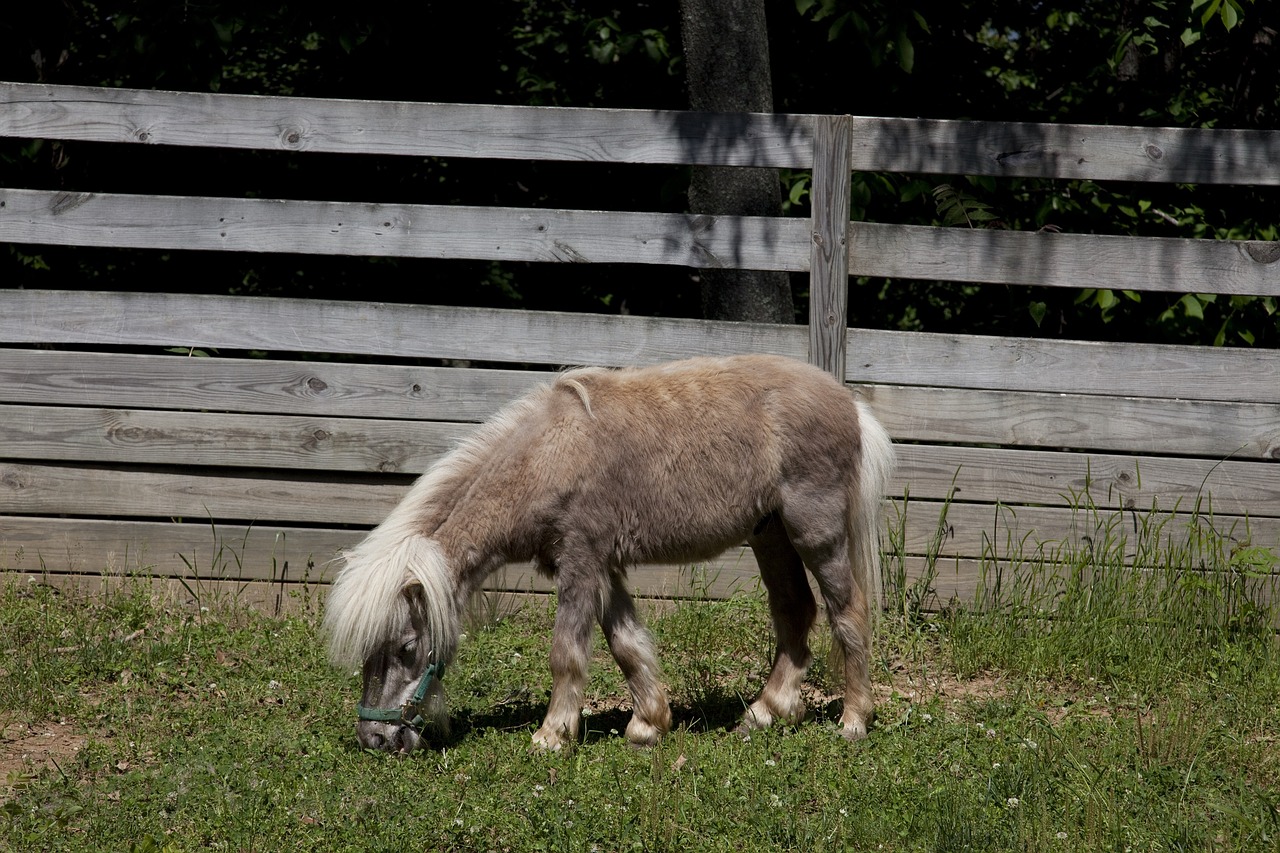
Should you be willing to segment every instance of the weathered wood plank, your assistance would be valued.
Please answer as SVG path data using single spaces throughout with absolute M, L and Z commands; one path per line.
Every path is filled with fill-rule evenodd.
M 962 121 L 892 118 L 855 118 L 852 170 L 935 174 L 1046 177 L 1071 179 L 1277 185 L 1280 177 L 1274 165 L 1280 161 L 1280 132 L 1273 130 L 1220 130 Z
M 770 217 L 720 217 L 674 214 L 125 195 L 0 189 L 0 240 L 12 242 L 161 249 L 263 251 L 440 258 L 466 258 L 544 262 L 616 262 L 794 271 L 810 270 L 810 224 L 807 220 Z M 1084 281 L 1098 287 L 1175 293 L 1198 292 L 1234 295 L 1280 295 L 1280 243 L 1000 231 L 851 222 L 848 234 L 850 275 L 1050 286 L 1076 288 Z
M 350 417 L 364 416 L 478 421 L 548 377 L 539 372 L 255 359 L 197 358 L 40 350 L 0 349 L 0 402 L 63 403 L 134 408 L 167 408 Z M 1273 350 L 1110 343 L 902 332 L 862 329 L 848 345 L 847 378 L 854 383 L 912 385 L 1266 403 L 1280 403 L 1280 354 Z M 637 363 L 660 359 L 663 352 L 688 356 L 703 338 L 742 345 L 741 330 L 735 326 L 602 315 L 579 315 L 587 339 L 582 347 L 566 340 L 556 354 L 557 341 L 527 341 L 526 355 L 550 363 L 604 363 L 606 354 L 587 359 L 585 348 L 612 338 L 640 337 L 646 345 Z M 440 338 L 430 329 L 448 330 L 458 312 L 442 307 L 443 319 L 427 323 L 427 341 L 393 339 L 376 325 L 385 315 L 374 312 L 366 321 L 374 356 L 418 355 Z M 36 311 L 33 300 L 19 306 L 0 291 L 0 306 L 24 312 L 21 318 L 0 313 L 0 332 L 28 337 L 68 335 L 48 320 L 35 329 L 19 325 Z M 82 343 L 95 343 L 89 317 L 96 306 L 110 312 L 120 307 L 91 293 L 83 310 L 56 298 L 51 306 L 72 316 L 87 315 L 68 331 Z M 770 350 L 797 356 L 796 330 L 765 326 L 756 341 Z M 461 323 L 479 329 L 485 322 L 504 335 L 512 324 L 507 310 L 465 309 Z M 105 336 L 118 339 L 118 313 L 100 317 Z M 171 331 L 169 339 L 207 333 L 200 319 L 190 318 L 191 331 Z M 316 313 L 304 307 L 302 317 L 280 319 L 297 325 L 314 320 Z M 516 356 L 501 338 L 492 343 L 498 355 Z M 458 345 L 445 340 L 439 353 L 458 352 Z M 549 315 L 548 324 L 569 323 L 563 315 Z M 408 308 L 429 318 L 432 307 Z M 221 346 L 231 348 L 246 343 L 241 339 Z
M 0 513 L 19 514 L 170 518 L 190 521 L 341 524 L 372 526 L 378 523 L 407 491 L 408 477 L 400 485 L 351 479 L 338 482 L 311 480 L 281 475 L 245 476 L 221 476 L 205 473 L 100 468 L 0 462 Z
M 279 580 L 288 562 L 287 580 L 323 583 L 332 580 L 336 568 L 331 564 L 341 550 L 360 542 L 365 531 L 275 526 L 216 525 L 195 523 L 26 517 L 0 517 L 0 570 L 14 572 L 71 572 L 112 575 L 139 573 L 202 579 Z
M 811 164 L 812 117 L 804 115 L 567 108 L 398 102 L 172 92 L 0 82 L 0 136 L 228 148 L 476 158 L 808 168 Z
M 508 402 L 551 378 L 551 372 L 436 367 L 244 358 L 187 357 L 30 349 L 0 349 L 0 402 L 62 404 L 127 408 L 154 408 L 325 417 L 370 417 L 423 420 L 481 421 Z M 387 340 L 387 350 L 396 345 Z
M 1235 295 L 1280 295 L 1280 242 L 1207 240 L 1037 232 L 1025 232 L 866 223 L 850 223 L 850 275 L 1078 288 L 1086 284 L 1091 287 L 1174 293 L 1196 292 Z
M 15 343 L 51 343 L 126 346 L 173 346 L 290 352 L 316 352 L 387 355 L 388 341 L 395 341 L 396 356 L 555 365 L 644 365 L 687 356 L 758 352 L 783 354 L 804 360 L 807 346 L 806 329 L 798 326 L 598 315 L 265 297 L 204 296 L 150 293 L 0 290 L 0 341 Z
M 360 542 L 365 532 L 318 528 L 217 526 L 183 523 L 0 517 L 0 572 L 31 573 L 77 573 L 116 576 L 134 573 L 188 578 L 194 589 L 197 581 L 210 584 L 225 580 L 254 581 L 286 579 L 293 582 L 329 583 L 335 574 L 339 552 Z M 718 558 L 695 567 L 666 564 L 631 567 L 628 573 L 629 585 L 637 594 L 654 597 L 723 597 L 755 588 L 759 579 L 754 559 L 746 548 L 735 548 Z M 520 592 L 550 592 L 553 584 L 525 564 L 511 564 L 495 573 L 486 584 L 487 589 Z
M 120 584 L 124 575 L 185 578 L 187 590 L 212 597 L 232 584 L 286 580 L 286 594 L 305 581 L 314 596 L 322 597 L 339 564 L 334 561 L 341 550 L 359 542 L 362 532 L 311 528 L 213 527 L 189 524 L 0 517 L 0 582 L 7 576 L 57 583 L 69 574 L 94 577 L 106 584 Z M 628 585 L 638 596 L 671 598 L 726 598 L 736 594 L 759 594 L 759 575 L 753 556 L 745 549 L 732 549 L 719 558 L 694 566 L 665 565 L 635 566 L 628 571 Z M 971 603 L 984 575 L 979 559 L 943 557 L 930 568 L 927 558 L 915 556 L 901 560 L 908 584 L 931 575 L 930 589 L 940 605 L 951 600 Z M 489 577 L 485 589 L 516 593 L 549 593 L 553 585 L 526 564 L 510 564 Z M 1000 565 L 1006 583 L 1034 566 L 1034 561 L 1000 559 L 987 561 L 988 570 Z M 894 573 L 898 564 L 890 559 L 885 572 Z
M 849 342 L 847 379 L 856 383 L 912 385 L 1203 400 L 1280 403 L 1280 351 L 1239 348 L 1078 341 L 886 331 L 863 329 Z
M 1028 447 L 1047 447 L 1099 451 L 1127 451 L 1152 455 L 1179 455 L 1268 460 L 1280 460 L 1280 405 L 1227 402 L 1211 402 L 908 387 L 883 385 L 858 387 L 893 438 L 899 441 L 968 443 Z
M 408 482 L 379 484 L 142 471 L 5 463 L 0 461 L 0 514 L 97 516 L 183 519 L 188 522 L 222 525 L 247 522 L 374 526 L 408 492 Z M 941 554 L 966 557 L 983 556 L 990 542 L 1019 541 L 1026 536 L 1052 541 L 1078 538 L 1086 514 L 1056 507 L 996 507 L 980 504 L 952 504 L 948 514 L 948 531 Z M 937 529 L 940 503 L 914 500 L 907 504 L 905 553 L 926 554 Z M 1280 518 L 1258 518 L 1250 521 L 1257 543 L 1270 547 L 1280 546 Z M 1217 515 L 1214 521 L 1227 529 L 1245 524 L 1239 517 Z M 889 512 L 890 526 L 897 513 Z
M 901 496 L 906 488 L 913 499 L 942 500 L 952 493 L 957 501 L 1060 506 L 1073 504 L 1114 509 L 1193 509 L 1199 504 L 1205 513 L 1259 517 L 1280 517 L 1280 474 L 1273 463 L 1174 457 L 1156 457 L 970 447 L 899 444 L 891 494 Z
M 469 424 L 371 419 L 277 417 L 138 410 L 0 405 L 0 445 L 7 460 L 292 469 L 296 470 L 420 474 L 474 428 Z M 1270 463 L 903 444 L 897 448 L 898 463 L 889 494 L 934 500 L 945 499 L 953 490 L 958 501 L 1061 505 L 1074 500 L 1112 508 L 1191 507 L 1201 499 L 1205 508 L 1225 515 L 1280 516 L 1280 478 Z
M 164 92 L 3 82 L 0 86 L 0 135 L 130 143 L 405 155 L 810 168 L 814 116 L 777 114 L 715 114 L 630 110 L 602 110 L 341 100 Z M 1274 184 L 1280 182 L 1273 165 L 1280 157 L 1280 134 L 1274 131 L 1155 128 L 855 117 L 850 169 L 868 171 L 1208 183 Z
M 814 166 L 810 187 L 812 215 L 812 239 L 810 269 L 809 361 L 843 380 L 845 369 L 848 292 L 848 260 L 847 241 L 850 210 L 850 174 L 847 164 L 852 143 L 849 118 L 843 117 L 821 117 L 816 120 L 814 144 Z
M 652 213 L 163 196 L 152 196 L 0 189 L 0 241 L 59 245 L 438 258 L 477 258 L 517 261 L 589 263 L 642 263 L 718 268 L 807 271 L 809 263 L 809 227 L 805 220 L 774 217 L 737 217 Z
M 1131 559 L 1144 524 L 1158 523 L 1158 519 L 1169 519 L 1156 543 L 1185 540 L 1186 523 L 1193 517 L 1191 512 L 1164 513 L 1154 516 L 1141 510 L 1126 511 L 952 503 L 944 514 L 941 503 L 911 500 L 905 504 L 895 499 L 887 512 L 886 531 L 901 531 L 903 554 L 918 556 L 934 553 L 946 558 L 1030 559 L 1042 543 L 1049 554 L 1066 547 L 1067 552 L 1102 546 L 1105 542 L 1128 543 L 1123 552 Z M 1272 549 L 1280 547 L 1280 518 L 1245 519 L 1234 515 L 1201 516 L 1201 521 L 1232 543 L 1246 543 Z M 892 542 L 896 532 L 885 542 Z
M 9 459 L 288 469 L 374 473 L 420 473 L 473 429 L 470 425 L 421 421 L 395 421 L 382 419 L 324 418 L 65 407 L 0 405 L 0 452 Z

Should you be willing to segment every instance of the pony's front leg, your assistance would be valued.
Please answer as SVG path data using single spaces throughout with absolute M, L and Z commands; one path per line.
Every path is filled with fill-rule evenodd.
M 609 599 L 604 608 L 600 623 L 611 652 L 626 678 L 633 698 L 634 711 L 626 730 L 626 738 L 635 746 L 653 746 L 671 727 L 671 713 L 666 691 L 659 678 L 660 673 L 652 638 L 636 613 L 633 601 L 620 576 L 612 575 Z
M 591 636 L 600 601 L 600 593 L 596 584 L 581 577 L 574 577 L 561 569 L 557 574 L 558 601 L 550 659 L 552 675 L 552 690 L 547 713 L 541 726 L 533 735 L 534 744 L 545 749 L 558 750 L 567 742 L 577 741 L 589 660 Z

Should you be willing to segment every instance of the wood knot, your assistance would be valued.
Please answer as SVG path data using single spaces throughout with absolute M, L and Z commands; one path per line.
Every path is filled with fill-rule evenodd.
M 1241 244 L 1244 252 L 1255 262 L 1263 264 L 1270 264 L 1280 260 L 1280 241 L 1248 241 Z
M 1143 147 L 1144 153 L 1151 159 L 1157 161 L 1163 158 L 1164 154 L 1163 150 L 1157 145 L 1153 143 L 1146 143 Z
M 280 136 L 280 142 L 283 147 L 293 149 L 301 148 L 304 143 L 306 138 L 306 134 L 302 127 L 295 126 L 282 128 Z
M 58 216 L 74 210 L 88 201 L 90 197 L 90 193 L 79 193 L 61 192 L 54 196 L 50 207 L 50 211 L 54 216 Z
M 327 383 L 317 377 L 310 377 L 307 381 L 307 385 L 310 390 L 318 393 L 326 391 L 328 387 Z

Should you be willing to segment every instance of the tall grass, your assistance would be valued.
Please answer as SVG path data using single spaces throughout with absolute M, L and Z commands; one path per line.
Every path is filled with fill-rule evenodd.
M 1086 494 L 1072 496 L 1075 535 L 1066 541 L 1031 544 L 1028 539 L 986 540 L 976 602 L 951 614 L 948 632 L 957 664 L 967 672 L 995 666 L 1033 676 L 1058 679 L 1115 678 L 1135 686 L 1150 686 L 1174 671 L 1199 673 L 1210 682 L 1219 679 L 1225 666 L 1261 671 L 1274 670 L 1276 614 L 1280 577 L 1276 553 L 1251 543 L 1247 523 L 1235 522 L 1227 529 L 1214 516 L 1206 499 L 1188 513 L 1100 509 Z

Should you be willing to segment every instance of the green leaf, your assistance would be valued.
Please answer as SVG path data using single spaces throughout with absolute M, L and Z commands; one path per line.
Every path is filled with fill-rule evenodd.
M 799 204 L 804 197 L 808 195 L 808 177 L 801 177 L 792 184 L 789 194 L 789 200 L 791 204 Z
M 1196 31 L 1188 27 L 1183 32 L 1180 37 L 1183 45 L 1188 47 L 1201 39 L 1202 32 Z
M 909 74 L 912 72 L 914 64 L 914 45 L 904 31 L 898 35 L 897 48 L 899 60 L 899 64 L 903 71 Z
M 1184 294 L 1179 301 L 1183 308 L 1185 316 L 1197 319 L 1203 319 L 1203 311 L 1201 303 L 1193 294 Z
M 1047 304 L 1042 301 L 1034 301 L 1029 304 L 1028 309 L 1031 317 L 1038 328 L 1041 326 L 1043 320 L 1047 313 Z
M 1229 32 L 1239 21 L 1239 11 L 1235 5 L 1231 0 L 1226 0 L 1222 3 L 1221 10 L 1221 15 L 1224 26 Z

